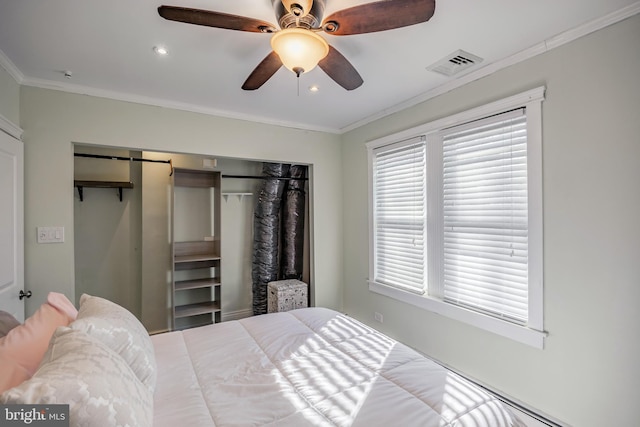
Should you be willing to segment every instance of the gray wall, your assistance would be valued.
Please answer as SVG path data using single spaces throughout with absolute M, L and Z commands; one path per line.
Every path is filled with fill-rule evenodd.
M 19 126 L 19 98 L 20 86 L 4 68 L 0 66 L 0 116 L 2 116 L 13 123 L 14 125 Z
M 142 243 L 141 235 L 142 219 L 142 164 L 138 163 L 77 157 L 74 160 L 74 178 L 79 180 L 98 181 L 100 180 L 134 182 L 134 189 L 123 189 L 123 201 L 119 201 L 117 188 L 83 188 L 83 201 L 80 201 L 79 192 L 74 192 L 74 241 L 75 295 L 77 303 L 83 293 L 99 296 L 109 299 L 126 308 L 137 316 L 141 316 L 141 265 Z M 122 150 L 108 150 L 89 147 L 76 147 L 76 151 L 81 153 L 131 157 L 140 157 L 139 153 Z
M 637 362 L 640 351 L 640 224 L 640 116 L 640 16 L 636 16 L 514 66 L 346 134 L 343 145 L 344 205 L 345 311 L 416 348 L 456 368 L 562 420 L 576 426 L 637 425 L 637 405 L 640 400 L 640 369 Z M 543 110 L 544 271 L 545 328 L 549 333 L 544 350 L 538 350 L 368 291 L 367 166 L 365 142 L 542 85 L 547 87 Z M 373 323 L 373 311 L 384 314 L 384 324 Z
M 310 164 L 313 172 L 310 200 L 313 227 L 310 231 L 312 300 L 318 305 L 342 309 L 342 209 L 340 161 L 340 136 L 208 116 L 192 113 L 30 87 L 22 87 L 20 93 L 20 125 L 24 129 L 25 153 L 25 280 L 34 295 L 27 304 L 27 314 L 32 313 L 44 300 L 49 289 L 74 297 L 73 172 L 73 142 L 111 147 L 128 147 L 141 150 L 192 153 L 225 157 Z M 65 226 L 65 244 L 36 245 L 35 232 L 38 225 Z

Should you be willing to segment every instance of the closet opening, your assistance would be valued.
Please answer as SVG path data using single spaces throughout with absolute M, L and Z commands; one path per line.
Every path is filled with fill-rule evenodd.
M 256 160 L 114 148 L 76 143 L 74 147 L 74 213 L 75 287 L 77 300 L 84 293 L 104 297 L 126 308 L 139 318 L 149 332 L 155 333 L 219 321 L 238 319 L 254 315 L 253 274 L 255 211 L 263 181 L 263 162 Z M 314 288 L 310 258 L 310 200 L 312 165 L 298 165 L 307 167 L 306 177 L 287 177 L 284 182 L 291 180 L 305 192 L 302 261 L 300 280 L 308 284 L 308 300 L 312 304 Z M 201 242 L 206 247 L 209 242 L 218 242 L 219 260 L 210 260 L 208 264 L 192 270 L 176 267 L 175 258 L 176 242 Z M 176 186 L 174 170 L 201 171 L 204 175 L 219 176 L 219 186 Z M 185 306 L 218 301 L 219 309 L 213 304 L 185 320 L 175 319 L 175 305 Z M 175 281 L 189 290 L 175 292 Z M 279 238 L 277 255 L 281 256 L 282 239 Z M 80 193 L 77 182 L 85 183 Z

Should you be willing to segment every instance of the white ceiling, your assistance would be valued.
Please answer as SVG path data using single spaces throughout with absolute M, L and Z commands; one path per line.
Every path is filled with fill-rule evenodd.
M 250 17 L 276 23 L 271 0 L 104 0 L 100 2 L 83 0 L 0 0 L 0 62 L 21 84 L 45 87 L 277 124 L 339 133 L 404 106 L 414 103 L 455 84 L 454 77 L 446 77 L 427 70 L 428 66 L 461 48 L 484 59 L 478 68 L 461 75 L 467 79 L 509 62 L 516 54 L 529 49 L 527 53 L 543 51 L 550 44 L 638 12 L 638 0 L 436 0 L 435 14 L 429 22 L 385 32 L 351 36 L 322 35 L 352 63 L 364 79 L 364 85 L 353 91 L 346 91 L 331 80 L 317 67 L 297 81 L 295 75 L 283 67 L 257 91 L 243 91 L 240 87 L 252 70 L 270 51 L 270 35 L 217 29 L 163 20 L 156 11 L 161 4 L 204 9 Z M 368 2 L 361 0 L 327 0 L 325 16 L 336 10 Z M 165 45 L 171 54 L 160 58 L 152 51 L 155 45 Z M 320 92 L 312 93 L 307 90 L 310 85 L 319 85 Z M 63 75 L 66 70 L 73 72 L 70 80 Z

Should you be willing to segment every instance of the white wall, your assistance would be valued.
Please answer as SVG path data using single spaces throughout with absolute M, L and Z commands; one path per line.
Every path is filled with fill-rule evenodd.
M 339 136 L 228 119 L 30 87 L 22 87 L 20 93 L 20 125 L 24 129 L 25 153 L 25 281 L 34 294 L 27 306 L 27 314 L 31 313 L 45 300 L 47 290 L 56 290 L 74 298 L 73 173 L 73 159 L 72 142 L 167 152 L 181 152 L 226 157 L 311 164 L 313 173 L 310 195 L 313 228 L 310 233 L 312 274 L 315 304 L 340 309 L 342 305 L 342 216 L 340 142 Z M 62 225 L 66 229 L 65 244 L 36 245 L 35 230 L 38 225 Z
M 640 16 L 636 16 L 593 34 L 344 135 L 343 156 L 344 193 L 345 311 L 414 347 L 561 420 L 575 426 L 637 425 L 637 405 L 640 400 L 640 309 L 640 123 Z M 538 350 L 368 291 L 367 168 L 365 142 L 542 85 L 547 87 L 543 110 L 544 273 L 545 328 L 549 333 L 544 350 Z M 373 311 L 384 314 L 384 324 L 373 323 Z

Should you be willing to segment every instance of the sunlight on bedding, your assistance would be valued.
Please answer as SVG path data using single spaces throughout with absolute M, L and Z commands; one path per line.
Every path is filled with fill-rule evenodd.
M 185 380 L 166 383 L 159 378 L 160 400 L 168 407 L 156 406 L 155 423 L 158 427 L 171 426 L 169 414 L 175 410 L 177 395 L 183 406 L 200 408 L 198 417 L 180 410 L 181 415 L 191 416 L 190 426 L 220 425 L 231 426 L 380 426 L 487 426 L 496 427 L 517 425 L 493 397 L 409 348 L 348 317 L 330 310 L 315 308 L 249 318 L 186 331 L 154 339 L 164 340 L 192 362 L 175 372 Z M 167 369 L 176 362 L 158 358 L 159 369 Z M 183 390 L 176 389 L 176 383 L 183 384 Z
M 327 341 L 320 343 L 317 337 L 313 337 L 302 343 L 298 350 L 292 354 L 291 359 L 276 363 L 274 374 L 281 373 L 295 389 L 295 395 L 302 395 L 304 399 L 317 407 L 322 408 L 331 422 L 341 425 L 349 425 L 358 413 L 375 381 L 375 373 L 382 364 L 394 345 L 391 341 L 372 336 L 369 331 L 356 328 L 342 319 L 337 318 L 328 322 L 320 332 Z M 362 366 L 362 360 L 356 361 L 356 353 L 368 361 L 369 368 Z

